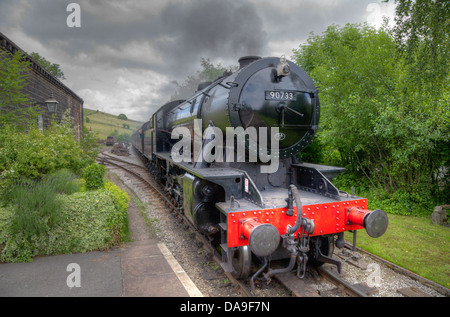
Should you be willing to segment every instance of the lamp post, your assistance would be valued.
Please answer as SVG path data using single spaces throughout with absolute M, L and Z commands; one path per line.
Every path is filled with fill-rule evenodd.
M 46 106 L 47 104 L 48 111 L 52 113 L 56 113 L 57 111 L 58 101 L 54 98 L 54 94 L 52 93 L 50 98 L 45 101 Z

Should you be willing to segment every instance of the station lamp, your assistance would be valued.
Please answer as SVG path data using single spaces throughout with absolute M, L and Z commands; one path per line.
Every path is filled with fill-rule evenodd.
M 52 93 L 49 99 L 46 100 L 45 103 L 47 105 L 48 111 L 52 113 L 56 113 L 57 111 L 58 101 L 54 98 L 54 94 Z

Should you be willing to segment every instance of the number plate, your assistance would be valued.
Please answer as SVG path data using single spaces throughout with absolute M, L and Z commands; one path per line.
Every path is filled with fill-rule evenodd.
M 265 91 L 265 100 L 269 100 L 286 101 L 296 100 L 296 99 L 298 92 L 296 91 L 284 91 L 279 90 L 275 91 Z

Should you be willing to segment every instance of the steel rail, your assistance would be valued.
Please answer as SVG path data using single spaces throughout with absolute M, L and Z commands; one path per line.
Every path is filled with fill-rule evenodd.
M 334 284 L 345 293 L 350 296 L 353 297 L 367 297 L 369 296 L 344 280 L 340 278 L 340 277 L 329 270 L 323 267 L 318 267 L 317 269 L 320 274 L 328 280 Z

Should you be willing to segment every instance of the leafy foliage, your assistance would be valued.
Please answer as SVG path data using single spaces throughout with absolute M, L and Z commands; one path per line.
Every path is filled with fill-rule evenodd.
M 104 165 L 96 164 L 98 163 L 93 163 L 85 168 L 83 171 L 83 176 L 86 180 L 85 185 L 87 190 L 94 190 L 99 189 L 104 187 L 104 177 L 106 173 L 106 170 Z
M 127 216 L 128 196 L 113 185 L 103 190 L 104 166 L 93 165 L 85 171 L 87 176 L 86 187 L 92 190 L 80 193 L 83 181 L 75 177 L 74 173 L 79 175 L 85 167 L 93 163 L 99 151 L 95 136 L 84 128 L 81 143 L 77 142 L 72 129 L 72 120 L 67 111 L 63 116 L 59 125 L 53 122 L 52 127 L 41 132 L 36 128 L 35 119 L 39 114 L 34 108 L 27 105 L 28 99 L 21 92 L 25 85 L 28 64 L 24 62 L 20 53 L 11 58 L 7 55 L 0 55 L 0 246 L 1 260 L 7 262 L 18 262 L 31 261 L 33 256 L 60 253 L 82 252 L 106 248 L 125 239 L 128 234 L 128 220 Z M 102 189 L 92 191 L 94 187 Z
M 123 191 L 112 182 L 107 180 L 104 185 L 107 190 L 111 192 L 115 196 L 113 201 L 116 208 L 116 212 L 110 214 L 108 221 L 108 225 L 110 229 L 111 234 L 113 238 L 117 243 L 123 240 L 127 236 L 129 228 L 128 215 L 128 208 L 130 199 L 127 193 Z
M 117 141 L 117 142 L 122 143 L 120 142 L 129 143 L 131 142 L 131 135 L 128 133 L 120 133 L 116 130 L 115 130 L 111 133 L 110 134 L 111 136 L 115 136 Z
M 405 57 L 410 67 L 411 75 L 410 79 L 421 85 L 427 85 L 429 89 L 441 89 L 441 84 L 448 83 L 448 73 L 450 69 L 450 62 L 448 57 L 450 54 L 450 40 L 448 31 L 450 28 L 450 2 L 443 0 L 432 1 L 424 0 L 418 0 L 414 1 L 406 0 L 396 0 L 396 19 L 395 37 L 397 44 L 401 47 Z
M 82 131 L 82 136 L 80 142 L 80 147 L 83 152 L 90 158 L 93 160 L 97 157 L 100 152 L 101 148 L 101 145 L 99 144 L 99 140 L 98 136 L 94 133 L 90 132 L 87 128 L 88 127 L 83 126 Z
M 127 239 L 129 233 L 127 212 L 129 200 L 128 195 L 111 182 L 106 182 L 106 189 L 78 192 L 81 187 L 79 179 L 74 178 L 72 174 L 66 169 L 46 177 L 40 182 L 16 182 L 13 189 L 1 198 L 4 206 L 0 206 L 0 245 L 4 245 L 1 255 L 1 260 L 5 262 L 25 262 L 32 261 L 32 257 L 39 254 L 44 255 L 63 253 L 84 252 L 108 248 Z
M 23 54 L 18 51 L 11 57 L 8 52 L 0 51 L 0 126 L 7 124 L 15 124 L 23 130 L 27 124 L 27 123 L 34 122 L 39 113 L 36 112 L 36 108 L 28 104 L 30 99 L 21 91 L 27 85 L 28 69 L 28 63 L 23 58 Z
M 14 180 L 9 183 L 9 187 L 3 191 L 2 197 L 0 196 L 2 204 L 11 206 L 14 210 L 14 215 L 12 223 L 12 232 L 14 235 L 21 233 L 25 238 L 29 238 L 34 235 L 40 235 L 46 232 L 61 221 L 61 202 L 55 198 L 58 193 L 70 194 L 80 190 L 81 184 L 70 171 L 63 169 L 54 173 L 47 175 L 38 181 L 31 181 L 28 179 Z
M 52 75 L 57 78 L 62 80 L 66 79 L 62 70 L 59 64 L 52 63 L 46 59 L 35 52 L 32 52 L 30 56 L 40 65 Z
M 93 162 L 93 158 L 80 148 L 70 128 L 53 124 L 51 128 L 44 130 L 42 134 L 37 128 L 31 128 L 27 133 L 23 132 L 18 132 L 16 126 L 6 125 L 0 128 L 0 177 L 7 180 L 12 179 L 27 178 L 32 180 L 42 178 L 44 175 L 52 173 L 62 168 L 66 168 L 76 173 L 80 173 L 82 168 Z
M 366 25 L 346 25 L 345 27 L 331 26 L 321 35 L 311 35 L 307 43 L 294 52 L 294 57 L 300 66 L 306 70 L 321 89 L 321 129 L 319 133 L 323 163 L 346 166 L 352 174 L 364 177 L 369 186 L 380 193 L 380 197 L 391 197 L 395 192 L 401 204 L 409 199 L 412 203 L 420 195 L 439 199 L 438 178 L 439 167 L 448 164 L 449 128 L 450 117 L 449 98 L 449 87 L 438 84 L 440 89 L 423 90 L 410 79 L 411 74 L 410 65 L 399 50 L 392 31 L 386 28 L 378 30 Z M 411 208 L 399 208 L 406 211 L 410 214 Z

